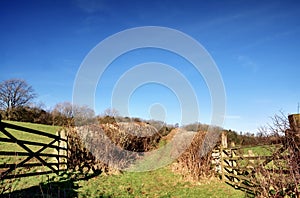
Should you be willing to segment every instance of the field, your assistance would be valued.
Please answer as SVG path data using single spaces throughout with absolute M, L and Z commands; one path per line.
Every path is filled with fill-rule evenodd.
M 13 197 L 56 197 L 60 196 L 73 197 L 243 197 L 244 193 L 233 188 L 221 182 L 215 178 L 202 180 L 198 182 L 193 182 L 185 181 L 181 175 L 173 173 L 169 166 L 154 171 L 144 172 L 126 172 L 113 175 L 102 175 L 86 179 L 77 180 L 70 177 L 74 174 L 66 173 L 60 176 L 56 176 L 55 174 L 39 176 L 34 176 L 13 180 L 12 184 L 2 182 L 2 185 L 11 185 L 10 194 Z M 59 127 L 25 123 L 9 122 L 14 124 L 55 134 Z M 47 139 L 41 139 L 37 135 L 23 134 L 18 132 L 17 136 L 22 139 L 28 139 L 43 142 L 47 142 Z M 19 149 L 12 144 L 0 143 L 0 149 L 11 150 Z M 1 158 L 1 164 L 8 159 Z

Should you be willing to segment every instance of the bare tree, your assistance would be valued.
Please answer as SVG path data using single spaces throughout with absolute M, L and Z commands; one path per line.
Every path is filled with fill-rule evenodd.
M 53 110 L 53 113 L 56 113 L 61 115 L 67 118 L 72 118 L 73 116 L 73 107 L 72 103 L 68 102 L 64 102 L 56 104 Z
M 21 79 L 11 79 L 1 82 L 0 84 L 0 108 L 4 110 L 6 113 L 7 118 L 9 119 L 11 113 L 15 108 L 22 107 L 29 104 L 36 96 L 32 87 L 32 86 L 28 85 L 26 81 Z
M 93 110 L 87 106 L 81 106 L 73 104 L 70 102 L 64 102 L 56 104 L 52 112 L 52 117 L 54 126 L 55 125 L 72 125 L 77 124 L 81 125 L 86 124 L 92 122 L 95 117 L 95 114 Z
M 117 110 L 113 108 L 108 108 L 104 111 L 103 115 L 104 113 L 104 116 L 116 117 L 120 115 L 119 114 L 118 110 Z

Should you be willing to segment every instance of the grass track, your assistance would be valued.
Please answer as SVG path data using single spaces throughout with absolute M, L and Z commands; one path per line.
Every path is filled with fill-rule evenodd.
M 79 197 L 201 197 L 205 198 L 210 197 L 231 197 L 235 198 L 244 197 L 244 193 L 234 189 L 228 185 L 225 184 L 216 179 L 208 180 L 204 180 L 202 184 L 198 183 L 198 184 L 188 182 L 183 180 L 181 175 L 174 174 L 168 167 L 165 167 L 154 171 L 146 172 L 128 172 L 120 175 L 106 176 L 101 176 L 82 182 L 84 181 L 78 183 L 80 187 L 78 194 Z

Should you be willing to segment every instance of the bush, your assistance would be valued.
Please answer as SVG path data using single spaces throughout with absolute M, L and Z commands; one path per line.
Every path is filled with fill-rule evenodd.
M 115 123 L 111 124 L 105 123 L 107 124 L 95 125 L 91 125 L 69 128 L 68 131 L 70 150 L 69 157 L 72 159 L 70 167 L 73 169 L 83 171 L 98 171 L 105 172 L 118 169 L 125 169 L 143 153 L 140 152 L 148 151 L 156 147 L 161 137 L 153 127 L 144 123 Z
M 290 125 L 285 115 L 282 112 L 281 115 L 275 115 L 272 119 L 273 123 L 262 129 L 264 129 L 263 133 L 270 134 L 275 137 L 282 137 L 278 140 L 282 140 L 282 145 L 281 149 L 274 152 L 272 159 L 272 164 L 267 161 L 255 169 L 255 181 L 258 185 L 257 186 L 256 193 L 261 197 L 299 197 L 300 195 L 299 189 L 300 185 L 300 150 L 299 146 L 300 139 L 299 137 L 300 127 L 295 125 L 293 118 L 293 116 L 289 116 L 290 121 Z
M 207 132 L 197 132 L 194 137 L 190 145 L 186 151 L 178 158 L 176 163 L 173 164 L 173 170 L 180 173 L 185 177 L 190 180 L 199 181 L 200 178 L 206 178 L 211 177 L 214 173 L 211 169 L 211 163 L 212 149 L 208 148 L 203 148 L 207 146 L 208 145 L 203 145 L 205 141 Z M 217 133 L 218 137 L 221 133 Z

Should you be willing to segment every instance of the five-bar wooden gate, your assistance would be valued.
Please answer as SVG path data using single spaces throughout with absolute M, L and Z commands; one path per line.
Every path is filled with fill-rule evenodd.
M 0 121 L 0 179 L 7 179 L 52 173 L 56 173 L 67 170 L 68 150 L 67 145 L 67 139 L 63 131 L 60 132 L 56 135 L 20 126 Z M 25 134 L 38 136 L 44 141 L 25 140 L 22 138 L 16 136 L 14 132 L 23 133 L 23 138 Z M 9 150 L 12 144 L 18 149 Z

